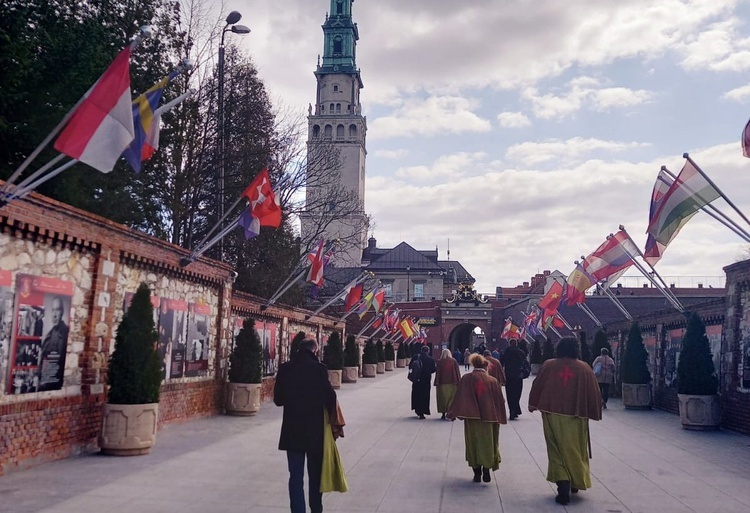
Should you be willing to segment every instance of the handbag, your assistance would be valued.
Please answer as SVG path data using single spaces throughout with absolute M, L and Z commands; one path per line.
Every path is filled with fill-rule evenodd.
M 524 358 L 522 361 L 521 372 L 521 378 L 524 379 L 529 377 L 531 373 L 531 368 L 530 364 L 528 360 Z
M 593 369 L 594 374 L 598 377 L 601 376 L 602 372 L 602 364 L 601 362 L 597 362 Z

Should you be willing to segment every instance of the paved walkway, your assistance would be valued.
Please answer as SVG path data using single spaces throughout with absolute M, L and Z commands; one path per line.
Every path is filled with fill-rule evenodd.
M 390 512 L 561 512 L 750 512 L 750 437 L 724 431 L 699 433 L 682 430 L 677 416 L 659 411 L 626 411 L 613 399 L 603 421 L 592 423 L 592 489 L 579 493 L 566 508 L 554 502 L 554 485 L 545 481 L 546 455 L 540 415 L 527 413 L 500 429 L 501 464 L 491 483 L 472 483 L 472 473 L 464 460 L 463 423 L 442 421 L 434 414 L 426 420 L 418 420 L 409 409 L 410 385 L 402 368 L 393 372 L 343 387 L 338 394 L 347 423 L 345 438 L 338 441 L 350 489 L 348 493 L 325 495 L 324 510 L 359 513 Z M 264 513 L 288 511 L 286 458 L 276 449 L 282 410 L 265 402 L 256 418 L 218 416 L 167 427 L 158 433 L 157 444 L 150 455 L 126 458 L 89 455 L 48 464 L 0 478 L 0 512 L 89 513 L 191 513 L 195 512 Z M 525 405 L 530 381 L 526 380 L 523 400 Z

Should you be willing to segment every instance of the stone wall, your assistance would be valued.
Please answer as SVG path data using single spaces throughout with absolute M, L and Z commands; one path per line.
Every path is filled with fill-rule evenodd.
M 743 261 L 724 268 L 727 275 L 727 312 L 722 340 L 722 356 L 720 362 L 720 390 L 722 401 L 722 421 L 724 426 L 750 435 L 750 261 Z
M 101 406 L 106 401 L 107 361 L 114 348 L 115 333 L 131 296 L 142 281 L 150 286 L 160 332 L 159 348 L 163 358 L 165 378 L 160 393 L 159 426 L 223 412 L 223 395 L 235 316 L 252 315 L 276 327 L 273 343 L 278 363 L 286 358 L 290 322 L 317 333 L 334 321 L 325 317 L 307 321 L 305 311 L 279 307 L 263 308 L 262 298 L 232 292 L 232 268 L 219 262 L 201 259 L 184 268 L 178 262 L 188 253 L 184 249 L 33 193 L 23 200 L 10 203 L 0 210 L 0 474 L 95 449 L 101 425 Z M 63 306 L 62 320 L 67 329 L 63 354 L 40 360 L 46 346 L 56 306 L 55 296 Z M 272 374 L 264 379 L 264 399 L 272 397 L 274 378 Z M 61 364 L 55 367 L 46 363 L 47 359 Z

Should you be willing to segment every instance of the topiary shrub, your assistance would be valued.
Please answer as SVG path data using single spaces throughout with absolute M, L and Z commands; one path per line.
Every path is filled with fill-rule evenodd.
M 304 340 L 305 336 L 305 331 L 299 331 L 294 337 L 291 342 L 290 347 L 290 353 L 289 351 L 290 358 L 294 356 L 298 351 L 300 343 Z
M 344 366 L 349 367 L 359 367 L 359 349 L 354 335 L 348 335 L 346 341 L 344 352 Z
M 397 353 L 397 359 L 407 359 L 405 344 L 401 341 L 398 346 Z
M 364 364 L 378 364 L 378 356 L 377 349 L 375 345 L 371 339 L 367 341 L 363 350 L 363 354 L 362 359 Z
M 591 352 L 587 340 L 587 336 L 585 331 L 580 331 L 579 333 L 580 353 L 581 357 L 580 359 L 585 362 L 590 366 L 592 365 L 593 359 L 591 356 Z
M 620 367 L 622 382 L 629 384 L 648 384 L 651 380 L 651 376 L 647 365 L 648 355 L 644 345 L 639 325 L 636 320 L 631 325 Z
M 382 340 L 378 339 L 376 343 L 377 357 L 377 361 L 380 362 L 385 362 L 386 360 L 385 352 Z
M 395 353 L 394 349 L 393 344 L 391 341 L 387 341 L 384 348 L 385 360 L 388 361 L 393 361 L 395 358 Z
M 542 362 L 555 358 L 555 347 L 551 339 L 547 338 L 544 343 L 543 347 L 542 356 Z
M 114 351 L 109 361 L 108 372 L 108 380 L 109 388 L 107 401 L 111 404 L 145 404 L 158 403 L 162 376 L 160 358 L 155 348 L 158 340 L 158 334 L 155 327 L 149 287 L 143 282 L 133 297 L 131 305 L 123 317 L 116 334 Z
M 231 383 L 258 384 L 262 382 L 262 345 L 260 339 L 254 326 L 255 319 L 245 319 L 242 328 L 236 338 L 235 345 L 229 359 L 229 367 L 228 378 Z
M 677 372 L 678 378 L 677 385 L 679 394 L 696 395 L 716 395 L 718 390 L 718 380 L 708 339 L 706 335 L 705 325 L 697 314 L 690 313 L 686 331 L 683 337 Z
M 530 357 L 530 364 L 539 364 L 543 363 L 542 347 L 539 338 L 535 338 L 533 343 L 531 352 Z
M 323 362 L 329 370 L 340 370 L 343 368 L 344 358 L 344 351 L 340 336 L 338 332 L 334 331 L 329 338 L 323 350 Z

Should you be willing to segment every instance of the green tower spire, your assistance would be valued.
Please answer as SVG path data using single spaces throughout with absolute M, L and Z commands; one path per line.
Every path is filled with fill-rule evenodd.
M 359 38 L 357 26 L 352 19 L 352 5 L 355 0 L 331 0 L 331 8 L 322 27 L 324 32 L 324 48 L 322 65 L 318 65 L 317 74 L 334 73 L 347 73 L 358 72 L 356 65 L 356 42 Z

